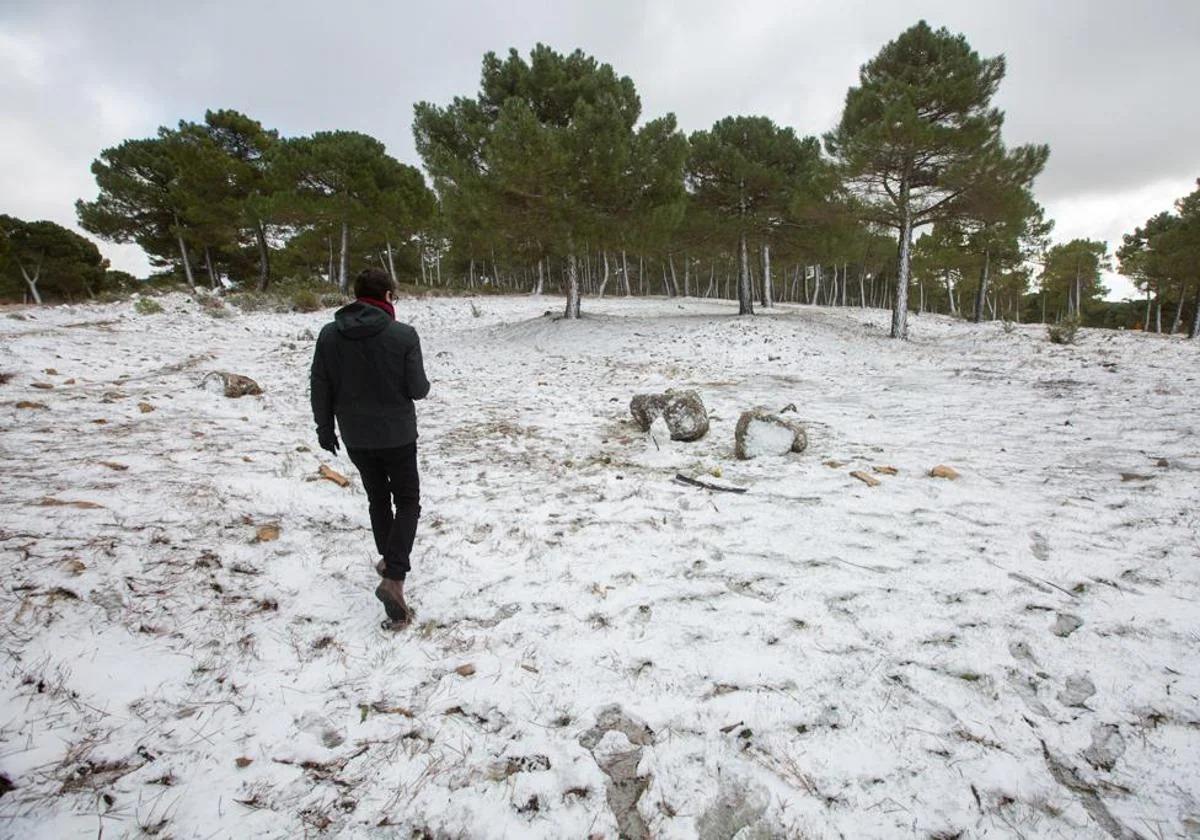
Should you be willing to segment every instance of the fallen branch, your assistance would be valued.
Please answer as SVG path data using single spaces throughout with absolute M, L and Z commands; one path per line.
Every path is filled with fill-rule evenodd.
M 334 470 L 327 465 L 321 464 L 319 468 L 319 476 L 336 484 L 340 487 L 347 487 L 350 482 L 346 477 Z
M 676 474 L 674 480 L 679 483 L 709 490 L 742 494 L 747 492 L 747 488 L 736 487 L 719 485 L 708 482 L 687 477 L 681 474 Z

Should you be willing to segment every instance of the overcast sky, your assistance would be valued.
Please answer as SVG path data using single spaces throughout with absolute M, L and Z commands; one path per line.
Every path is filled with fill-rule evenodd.
M 200 120 L 206 108 L 236 108 L 291 136 L 324 129 L 355 129 L 375 135 L 402 161 L 418 165 L 411 134 L 412 103 L 475 94 L 484 51 L 527 50 L 540 40 L 563 52 L 579 47 L 635 80 L 646 118 L 673 111 L 686 132 L 706 127 L 727 114 L 764 114 L 805 134 L 822 134 L 837 122 L 847 88 L 856 82 L 858 67 L 919 18 L 964 34 L 978 53 L 1008 56 L 1008 74 L 996 102 L 1006 113 L 1006 143 L 1049 142 L 1052 157 L 1035 190 L 1056 224 L 1054 239 L 1099 238 L 1117 248 L 1121 235 L 1192 190 L 1200 173 L 1200 0 L 1035 0 L 924 2 L 753 2 L 598 0 L 594 2 L 359 2 L 355 0 L 92 2 L 0 0 L 0 212 L 74 225 L 73 201 L 97 194 L 88 167 L 101 149 L 183 119 Z M 144 274 L 148 265 L 137 247 L 100 245 L 116 266 Z M 1133 292 L 1127 281 L 1109 277 L 1115 298 Z

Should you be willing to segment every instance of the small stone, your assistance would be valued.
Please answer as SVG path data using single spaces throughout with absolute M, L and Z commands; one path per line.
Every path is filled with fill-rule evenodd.
M 1030 662 L 1036 664 L 1036 660 L 1030 646 L 1024 641 L 1015 640 L 1010 642 L 1009 647 L 1010 654 L 1015 658 L 1025 660 Z
M 78 576 L 87 570 L 87 565 L 77 558 L 72 557 L 68 557 L 63 560 L 64 569 L 74 576 Z
M 1058 699 L 1064 706 L 1073 707 L 1081 707 L 1097 692 L 1094 684 L 1086 675 L 1076 674 L 1067 678 L 1064 689 L 1058 694 Z
M 49 410 L 47 405 L 38 402 L 28 401 L 20 401 L 16 403 L 16 408 L 20 409 L 37 410 Z
M 874 487 L 880 485 L 880 481 L 864 471 L 856 470 L 849 473 L 852 476 L 870 487 Z
M 1083 625 L 1083 620 L 1072 614 L 1058 613 L 1052 631 L 1055 635 L 1065 638 L 1069 636 Z
M 476 669 L 474 665 L 469 663 L 458 666 L 455 670 L 455 673 L 462 677 L 468 677 L 472 676 L 476 673 Z
M 53 383 L 39 382 L 32 382 L 31 387 L 39 389 L 46 390 L 53 389 L 54 387 Z
M 43 372 L 47 375 L 55 376 L 58 375 L 58 371 L 54 368 L 46 368 Z
M 235 764 L 239 769 L 243 769 L 253 763 L 253 759 L 244 756 L 235 759 Z
M 830 459 L 823 462 L 824 466 L 834 469 L 839 469 L 846 466 L 847 462 L 844 462 L 833 459 Z
M 129 469 L 128 465 L 112 461 L 99 461 L 99 465 L 106 467 L 112 470 L 121 472 L 126 471 Z
M 959 477 L 959 473 L 951 467 L 944 465 L 937 465 L 929 471 L 929 477 L 941 478 L 951 480 L 955 480 Z
M 268 524 L 258 527 L 256 533 L 256 542 L 268 542 L 277 540 L 281 534 L 281 529 L 279 525 L 275 524 Z
M 1083 756 L 1094 768 L 1106 771 L 1112 770 L 1125 751 L 1125 744 L 1118 727 L 1112 724 L 1099 724 L 1092 730 L 1092 744 L 1084 751 Z
M 141 413 L 150 413 L 155 411 L 155 407 L 151 404 L 147 402 L 139 402 L 137 407 Z
M 1160 468 L 1169 468 L 1169 463 L 1168 459 L 1164 458 L 1160 458 L 1156 460 L 1156 466 Z
M 214 393 L 222 393 L 229 398 L 238 398 L 248 395 L 254 396 L 263 394 L 261 387 L 252 379 L 243 375 L 222 371 L 215 371 L 208 374 L 201 383 L 202 387 Z
M 871 468 L 876 473 L 890 476 L 894 476 L 898 474 L 898 470 L 896 467 L 887 465 L 876 465 Z

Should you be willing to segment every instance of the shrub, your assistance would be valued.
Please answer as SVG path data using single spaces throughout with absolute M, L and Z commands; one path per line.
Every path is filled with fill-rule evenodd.
M 308 288 L 301 288 L 294 291 L 291 295 L 291 304 L 293 310 L 304 313 L 314 312 L 323 308 L 321 298 L 316 292 Z
M 141 297 L 136 302 L 134 308 L 137 313 L 141 315 L 149 315 L 162 313 L 164 311 L 162 306 L 155 300 L 151 298 Z
M 1047 330 L 1048 338 L 1052 343 L 1065 345 L 1074 344 L 1077 332 L 1080 326 L 1080 321 L 1078 317 L 1074 316 L 1070 316 L 1055 324 L 1048 325 Z
M 225 318 L 230 316 L 231 312 L 222 299 L 213 295 L 203 294 L 198 294 L 197 299 L 202 311 L 215 318 Z

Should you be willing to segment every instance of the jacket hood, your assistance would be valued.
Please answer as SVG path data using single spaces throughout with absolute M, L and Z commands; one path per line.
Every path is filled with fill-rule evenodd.
M 338 310 L 334 316 L 334 321 L 339 332 L 350 339 L 362 339 L 371 337 L 385 330 L 392 321 L 385 312 L 374 306 L 356 301 Z

